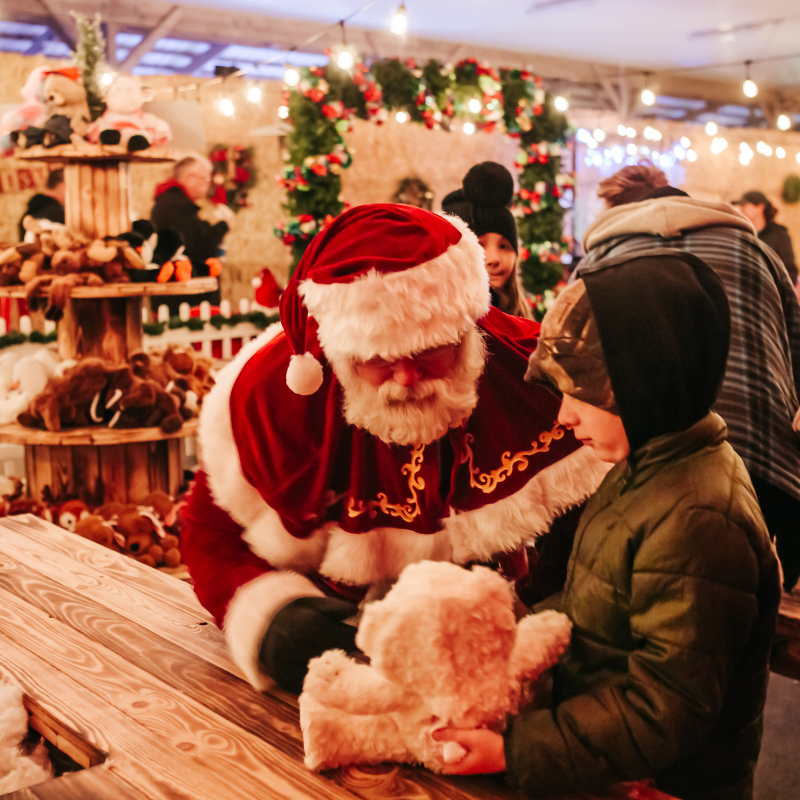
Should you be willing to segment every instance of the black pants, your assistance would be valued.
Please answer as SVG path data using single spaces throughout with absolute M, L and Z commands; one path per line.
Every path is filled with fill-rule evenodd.
M 770 535 L 776 543 L 776 547 L 783 570 L 785 591 L 791 592 L 800 577 L 800 501 L 772 485 L 758 478 L 750 476 Z

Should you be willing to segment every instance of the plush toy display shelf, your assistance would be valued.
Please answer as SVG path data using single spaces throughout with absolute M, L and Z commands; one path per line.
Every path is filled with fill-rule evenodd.
M 102 486 L 103 501 L 135 502 L 153 491 L 161 490 L 175 496 L 183 483 L 183 438 L 197 435 L 197 420 L 189 420 L 175 434 L 165 434 L 158 428 L 116 430 L 100 426 L 55 432 L 26 428 L 17 424 L 0 427 L 0 442 L 25 445 L 28 494 L 41 501 L 46 486 L 55 501 L 88 494 L 94 498 Z M 196 295 L 215 290 L 218 284 L 214 278 L 200 278 L 185 282 L 159 283 L 110 283 L 100 287 L 77 287 L 68 301 L 57 329 L 58 352 L 61 360 L 99 357 L 119 366 L 143 346 L 142 307 L 145 296 Z M 131 188 L 129 172 L 130 163 L 164 163 L 175 160 L 167 150 L 153 148 L 128 154 L 121 146 L 84 145 L 79 148 L 70 144 L 51 148 L 33 147 L 18 154 L 17 158 L 63 163 L 66 193 L 65 212 L 67 225 L 91 238 L 118 235 L 131 229 Z M 24 287 L 0 287 L 0 297 L 24 298 Z

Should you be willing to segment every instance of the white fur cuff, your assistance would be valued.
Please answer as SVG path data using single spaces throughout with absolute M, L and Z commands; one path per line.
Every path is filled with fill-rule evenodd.
M 276 614 L 291 601 L 304 597 L 322 597 L 323 593 L 308 579 L 294 572 L 276 571 L 267 573 L 239 587 L 229 605 L 224 620 L 223 629 L 232 659 L 242 670 L 250 683 L 258 690 L 264 691 L 272 685 L 270 680 L 260 671 L 259 664 L 260 647 L 265 634 Z

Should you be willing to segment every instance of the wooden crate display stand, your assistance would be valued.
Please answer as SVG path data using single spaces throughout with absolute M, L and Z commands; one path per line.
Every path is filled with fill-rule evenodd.
M 183 482 L 183 447 L 180 439 L 197 434 L 197 421 L 191 421 L 174 435 L 164 435 L 160 429 L 111 430 L 98 427 L 54 433 L 24 428 L 16 424 L 0 428 L 0 441 L 25 445 L 28 495 L 42 501 L 47 486 L 54 501 L 82 495 L 97 496 L 98 480 L 103 488 L 105 501 L 138 502 L 152 491 L 161 490 L 175 496 Z M 133 283 L 77 288 L 68 302 L 57 332 L 59 357 L 63 360 L 98 356 L 114 364 L 123 364 L 131 354 L 142 347 L 143 336 L 142 313 L 144 296 L 191 295 L 215 290 L 217 280 L 201 278 L 182 283 Z M 32 148 L 21 154 L 22 158 L 63 164 L 66 194 L 65 211 L 66 225 L 92 238 L 118 235 L 131 229 L 130 162 L 154 163 L 174 161 L 167 151 L 153 149 L 130 154 L 118 147 L 96 146 L 78 150 L 70 144 L 50 149 Z M 0 296 L 24 297 L 24 287 L 3 287 Z

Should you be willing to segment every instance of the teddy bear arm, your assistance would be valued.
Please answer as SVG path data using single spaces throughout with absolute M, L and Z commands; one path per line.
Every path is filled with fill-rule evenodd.
M 304 691 L 326 706 L 339 709 L 355 715 L 382 714 L 398 710 L 406 705 L 406 696 L 401 688 L 389 682 L 372 667 L 352 660 L 342 650 L 332 650 L 309 662 L 309 670 L 304 685 Z
M 518 623 L 516 639 L 512 655 L 512 672 L 520 682 L 535 680 L 543 672 L 555 664 L 570 643 L 571 623 L 567 615 L 551 610 L 538 613 L 526 616 Z

